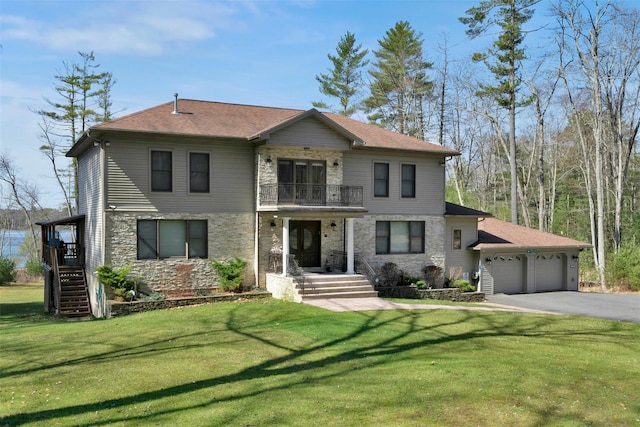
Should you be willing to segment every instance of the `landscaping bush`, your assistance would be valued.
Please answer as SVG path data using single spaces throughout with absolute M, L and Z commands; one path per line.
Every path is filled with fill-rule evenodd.
M 612 254 L 607 264 L 607 282 L 611 285 L 627 286 L 633 290 L 640 290 L 640 247 L 623 248 L 618 254 Z
M 218 274 L 219 285 L 222 290 L 226 292 L 237 292 L 241 291 L 242 276 L 241 275 L 243 270 L 247 264 L 248 261 L 235 257 L 227 261 L 222 261 L 212 260 L 212 266 Z
M 132 279 L 129 276 L 131 269 L 131 263 L 125 266 L 117 268 L 113 268 L 108 265 L 103 265 L 96 268 L 96 271 L 99 281 L 105 285 L 110 286 L 116 297 L 129 301 L 133 299 L 135 295 L 136 282 Z
M 42 262 L 39 258 L 31 258 L 26 261 L 25 266 L 25 270 L 28 276 L 42 276 L 44 273 L 44 266 Z
M 444 284 L 443 270 L 441 267 L 433 265 L 426 265 L 422 270 L 424 275 L 424 279 L 427 285 L 428 286 L 434 288 L 442 288 Z
M 383 286 L 396 286 L 401 284 L 402 276 L 402 272 L 395 263 L 391 262 L 387 262 L 381 267 L 378 275 L 380 279 L 380 284 Z
M 5 257 L 0 257 L 0 285 L 3 285 L 15 281 L 16 276 L 15 261 Z
M 425 281 L 423 280 L 417 280 L 415 283 L 416 287 L 419 289 L 423 289 L 427 288 L 427 285 Z
M 452 287 L 458 288 L 462 292 L 474 292 L 475 290 L 475 286 L 471 284 L 469 280 L 461 279 L 455 279 L 457 280 L 452 280 L 449 282 L 449 286 Z

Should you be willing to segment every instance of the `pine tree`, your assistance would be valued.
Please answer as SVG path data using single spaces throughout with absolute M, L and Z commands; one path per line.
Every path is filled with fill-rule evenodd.
M 64 68 L 63 73 L 54 76 L 55 80 L 54 89 L 59 98 L 55 101 L 46 99 L 52 109 L 36 111 L 42 117 L 41 132 L 41 140 L 45 143 L 39 148 L 51 161 L 59 185 L 63 187 L 62 177 L 71 175 L 73 183 L 73 191 L 67 191 L 62 187 L 69 214 L 72 210 L 69 193 L 77 197 L 77 166 L 74 158 L 69 168 L 59 169 L 55 157 L 63 157 L 75 142 L 89 127 L 95 123 L 109 120 L 111 115 L 111 90 L 115 82 L 110 72 L 97 72 L 99 65 L 95 63 L 95 58 L 93 52 L 78 52 L 81 58 L 80 62 L 71 64 L 63 62 Z M 99 111 L 93 109 L 97 107 Z
M 368 64 L 368 60 L 364 59 L 368 53 L 367 49 L 362 50 L 362 45 L 355 46 L 356 39 L 354 34 L 347 32 L 340 40 L 336 49 L 337 55 L 326 55 L 333 65 L 333 69 L 329 69 L 329 74 L 321 74 L 316 76 L 316 80 L 320 83 L 320 92 L 325 95 L 339 99 L 341 110 L 334 111 L 345 116 L 351 116 L 360 108 L 360 102 L 358 96 L 363 85 L 361 70 Z M 331 109 L 331 106 L 323 102 L 313 102 L 312 105 L 317 108 L 324 108 Z
M 387 31 L 384 38 L 378 41 L 380 48 L 374 53 L 377 60 L 369 72 L 373 79 L 370 85 L 371 96 L 365 100 L 365 106 L 371 122 L 400 133 L 424 139 L 424 120 L 423 101 L 432 94 L 433 83 L 429 81 L 426 73 L 433 65 L 423 60 L 423 45 L 422 34 L 415 31 L 408 22 L 400 21 L 392 28 Z
M 470 8 L 466 12 L 467 16 L 459 18 L 461 22 L 469 27 L 466 33 L 470 38 L 475 38 L 483 34 L 490 28 L 498 26 L 501 30 L 497 38 L 487 52 L 478 52 L 473 54 L 472 60 L 478 62 L 483 61 L 498 83 L 494 85 L 480 84 L 480 90 L 476 93 L 481 96 L 489 96 L 495 99 L 498 105 L 509 110 L 509 132 L 511 183 L 511 219 L 514 224 L 518 224 L 517 194 L 516 135 L 515 116 L 517 107 L 526 105 L 527 100 L 518 99 L 519 86 L 521 82 L 519 70 L 519 64 L 526 58 L 522 44 L 524 37 L 522 26 L 532 17 L 534 10 L 530 8 L 541 0 L 485 0 L 480 2 L 479 6 Z

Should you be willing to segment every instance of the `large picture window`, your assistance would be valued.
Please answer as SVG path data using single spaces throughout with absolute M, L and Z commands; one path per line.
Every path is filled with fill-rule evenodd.
M 424 253 L 424 221 L 378 221 L 376 224 L 376 254 L 396 254 L 419 253 Z
M 139 220 L 137 224 L 137 259 L 160 259 L 174 257 L 197 258 L 207 258 L 207 220 Z
M 151 151 L 151 190 L 161 192 L 172 192 L 172 151 Z
M 389 197 L 389 163 L 374 163 L 374 197 Z
M 401 197 L 406 198 L 415 198 L 416 180 L 416 166 L 411 164 L 403 164 L 401 167 Z
M 197 193 L 209 193 L 210 189 L 210 170 L 209 153 L 189 153 L 189 184 L 190 192 Z

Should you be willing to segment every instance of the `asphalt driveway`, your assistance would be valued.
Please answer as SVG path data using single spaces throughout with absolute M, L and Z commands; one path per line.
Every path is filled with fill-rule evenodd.
M 530 309 L 562 314 L 579 315 L 592 317 L 640 323 L 640 294 L 611 294 L 562 291 L 564 292 L 553 292 L 511 295 L 499 294 L 485 296 L 488 303 Z

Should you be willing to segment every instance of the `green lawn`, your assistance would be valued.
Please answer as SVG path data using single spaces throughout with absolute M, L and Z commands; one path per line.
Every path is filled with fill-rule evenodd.
M 0 288 L 0 426 L 130 426 L 134 425 L 203 426 L 492 426 L 640 426 L 640 325 L 581 317 L 441 310 L 335 313 L 309 306 L 272 300 L 216 304 L 139 314 L 115 319 L 78 322 L 54 320 L 42 315 L 42 287 L 12 286 Z

